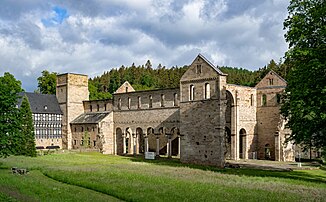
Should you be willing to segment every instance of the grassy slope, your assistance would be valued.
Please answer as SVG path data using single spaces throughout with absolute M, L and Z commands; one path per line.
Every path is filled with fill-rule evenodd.
M 53 195 L 46 195 L 50 198 L 56 197 L 54 186 L 69 186 L 58 182 L 59 181 L 98 191 L 128 201 L 228 201 L 232 200 L 251 201 L 311 201 L 315 200 L 322 201 L 326 198 L 326 171 L 322 170 L 306 171 L 279 172 L 243 169 L 228 169 L 220 170 L 216 168 L 181 164 L 177 161 L 156 160 L 152 161 L 144 161 L 140 158 L 108 156 L 92 153 L 84 153 L 82 154 L 57 154 L 35 158 L 17 157 L 10 157 L 6 159 L 0 159 L 1 167 L 8 169 L 0 171 L 0 186 L 8 185 L 14 190 L 27 197 L 36 197 L 35 191 L 40 195 L 53 191 Z M 69 194 L 78 193 L 77 197 L 84 199 L 88 197 L 90 190 L 84 189 L 78 192 L 76 186 L 70 186 L 70 190 L 64 191 L 69 188 L 61 189 L 61 195 L 78 201 L 74 194 L 72 198 Z M 15 176 L 8 174 L 9 168 L 14 166 L 19 167 L 28 167 L 32 172 L 26 176 Z M 47 176 L 57 181 L 44 177 L 41 172 Z M 29 178 L 28 182 L 21 180 L 23 178 Z M 92 192 L 95 195 L 104 196 L 96 192 Z M 35 186 L 25 186 L 31 183 Z M 42 184 L 47 184 L 46 189 Z M 44 198 L 37 198 L 43 201 Z

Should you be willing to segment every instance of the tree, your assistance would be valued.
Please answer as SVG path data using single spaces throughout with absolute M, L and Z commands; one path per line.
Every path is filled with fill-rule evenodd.
M 290 69 L 287 79 L 288 83 L 284 99 L 284 103 L 281 109 L 282 113 L 288 120 L 288 126 L 292 131 L 290 138 L 298 144 L 303 143 L 310 146 L 314 146 L 318 148 L 326 147 L 326 8 L 324 0 L 291 0 L 288 9 L 289 15 L 284 23 L 284 28 L 288 30 L 284 37 L 289 44 L 289 49 L 286 54 L 285 61 Z
M 35 157 L 36 155 L 35 138 L 33 122 L 31 109 L 30 108 L 30 104 L 26 95 L 24 96 L 23 97 L 22 102 L 20 108 L 20 117 L 21 129 L 20 134 L 21 138 L 20 143 L 20 149 L 17 154 L 20 155 L 30 156 Z
M 5 157 L 11 155 L 16 154 L 19 149 L 20 133 L 20 125 L 21 125 L 19 117 L 19 111 L 17 105 L 18 97 L 19 99 L 18 93 L 22 91 L 21 82 L 15 79 L 14 76 L 7 72 L 5 72 L 3 77 L 0 77 L 0 137 L 0 157 Z
M 45 94 L 56 94 L 56 77 L 57 73 L 53 72 L 51 73 L 46 70 L 45 70 L 43 71 L 42 72 L 42 76 L 41 76 L 37 78 L 38 84 L 38 89 L 40 93 Z

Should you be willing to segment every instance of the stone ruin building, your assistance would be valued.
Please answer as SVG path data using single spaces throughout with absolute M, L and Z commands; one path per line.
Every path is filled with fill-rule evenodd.
M 240 86 L 226 83 L 226 75 L 203 56 L 199 54 L 191 64 L 180 80 L 180 87 L 172 89 L 163 89 L 140 91 L 135 91 L 129 83 L 125 82 L 113 95 L 113 99 L 97 100 L 89 101 L 88 82 L 87 75 L 67 73 L 58 75 L 56 96 L 62 112 L 62 149 L 80 149 L 84 147 L 100 151 L 105 154 L 125 155 L 130 154 L 143 154 L 147 152 L 153 152 L 157 155 L 178 156 L 182 162 L 223 167 L 225 159 L 267 159 L 279 161 L 294 161 L 294 151 L 292 143 L 286 143 L 285 138 L 292 132 L 284 127 L 285 123 L 280 114 L 280 95 L 286 87 L 286 81 L 277 74 L 271 70 L 255 87 Z

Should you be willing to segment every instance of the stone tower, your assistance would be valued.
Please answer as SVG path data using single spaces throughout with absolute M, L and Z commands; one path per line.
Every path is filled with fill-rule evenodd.
M 62 147 L 65 149 L 72 149 L 72 134 L 70 126 L 70 122 L 74 120 L 78 116 L 84 112 L 83 101 L 89 99 L 88 84 L 88 79 L 87 75 L 76 74 L 68 73 L 57 75 L 57 80 L 56 95 L 61 109 L 63 113 L 62 122 L 62 142 L 63 140 Z
M 182 77 L 180 81 L 180 91 L 181 95 L 180 106 L 180 120 L 181 142 L 181 153 L 180 158 L 183 163 L 193 163 L 205 165 L 212 165 L 220 167 L 224 166 L 225 119 L 226 101 L 226 75 L 213 65 L 203 56 L 199 54 Z

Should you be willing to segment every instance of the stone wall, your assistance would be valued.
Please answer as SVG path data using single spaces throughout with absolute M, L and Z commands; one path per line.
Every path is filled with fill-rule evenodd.
M 136 138 L 137 149 L 136 153 L 140 153 L 142 149 L 138 145 L 142 145 L 146 135 L 148 135 L 148 139 L 149 151 L 156 151 L 157 137 L 159 140 L 160 150 L 166 147 L 167 141 L 166 135 L 171 133 L 172 129 L 179 128 L 179 96 L 179 89 L 166 89 L 162 90 L 139 91 L 135 92 L 114 94 L 114 133 L 116 138 L 115 145 L 115 153 L 118 154 L 122 152 L 122 135 L 126 136 L 125 138 L 129 139 L 129 147 L 127 153 L 134 153 L 132 146 L 133 144 L 133 138 Z M 153 129 L 152 133 L 147 132 L 149 129 Z M 163 133 L 159 131 L 162 129 Z
M 89 96 L 88 89 L 88 79 L 87 75 L 84 75 L 67 73 L 65 74 L 57 75 L 57 83 L 56 96 L 58 100 L 61 109 L 63 113 L 62 122 L 62 144 L 63 148 L 68 149 L 72 149 L 72 136 L 70 126 L 70 122 L 72 121 L 84 111 L 83 101 L 88 100 Z
M 113 109 L 113 100 L 111 99 L 106 99 L 102 100 L 97 100 L 83 101 L 84 111 L 85 112 L 95 112 L 112 111 Z
M 225 93 L 226 81 L 226 76 L 221 73 L 204 58 L 199 55 L 194 61 L 182 77 L 180 81 L 181 102 L 180 103 L 180 121 L 181 147 L 180 161 L 186 163 L 192 163 L 206 165 L 224 166 L 224 159 L 225 123 L 226 95 Z

